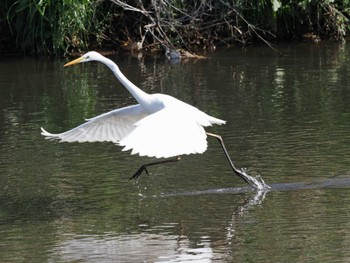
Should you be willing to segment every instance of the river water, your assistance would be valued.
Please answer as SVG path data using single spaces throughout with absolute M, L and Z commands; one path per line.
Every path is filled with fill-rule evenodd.
M 41 58 L 7 57 L 0 60 L 0 262 L 349 262 L 350 254 L 350 45 L 330 43 L 279 45 L 280 54 L 264 46 L 245 49 L 230 49 L 208 54 L 207 59 L 193 60 L 171 63 L 162 58 L 148 57 L 140 59 L 122 55 L 111 57 L 129 79 L 148 93 L 162 92 L 172 95 L 189 103 L 214 116 L 227 120 L 227 125 L 209 127 L 207 131 L 221 135 L 236 167 L 246 167 L 251 174 L 259 174 L 272 188 L 268 191 L 255 191 L 243 181 L 233 174 L 217 141 L 210 138 L 208 151 L 201 155 L 184 156 L 180 162 L 150 167 L 150 176 L 142 175 L 137 182 L 126 180 L 148 159 L 130 155 L 111 143 L 61 143 L 45 140 L 40 134 L 40 127 L 56 133 L 67 130 L 98 114 L 135 103 L 132 97 L 115 79 L 108 68 L 96 62 L 64 68 L 65 60 L 50 60 Z

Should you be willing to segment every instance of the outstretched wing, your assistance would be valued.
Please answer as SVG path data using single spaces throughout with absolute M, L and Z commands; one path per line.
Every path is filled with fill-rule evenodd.
M 107 141 L 117 143 L 131 132 L 135 127 L 136 122 L 148 115 L 139 104 L 114 110 L 100 115 L 90 119 L 85 123 L 77 127 L 65 132 L 57 134 L 52 134 L 41 128 L 42 134 L 48 139 L 57 139 L 63 142 L 98 142 Z
M 206 134 L 204 128 L 191 117 L 191 114 L 179 114 L 179 112 L 171 109 L 163 109 L 142 119 L 135 124 L 135 129 L 118 143 L 124 147 L 123 151 L 132 149 L 132 154 L 138 154 L 142 156 L 145 156 L 161 158 L 166 158 L 186 154 L 203 153 L 207 148 Z

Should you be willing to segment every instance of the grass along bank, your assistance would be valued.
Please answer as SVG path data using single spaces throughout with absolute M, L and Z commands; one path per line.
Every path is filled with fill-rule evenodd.
M 342 40 L 349 34 L 350 26 L 350 0 L 337 1 L 333 0 L 302 0 L 298 1 L 286 0 L 255 0 L 251 1 L 241 0 L 193 0 L 189 1 L 179 0 L 155 0 L 141 1 L 133 0 L 129 1 L 113 0 L 60 0 L 56 1 L 48 0 L 3 0 L 0 4 L 0 25 L 2 38 L 0 42 L 0 53 L 40 54 L 49 55 L 61 55 L 95 49 L 114 50 L 122 49 L 151 51 L 167 49 L 181 49 L 189 51 L 196 51 L 211 50 L 221 45 L 250 45 L 260 41 L 268 44 L 275 41 L 289 39 L 301 39 L 305 36 L 310 36 L 316 39 L 331 38 Z

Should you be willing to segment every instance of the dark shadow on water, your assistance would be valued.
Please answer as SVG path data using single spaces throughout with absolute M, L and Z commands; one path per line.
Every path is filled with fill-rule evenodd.
M 346 188 L 350 187 L 350 177 L 345 175 L 341 176 L 339 176 L 331 178 L 323 179 L 316 180 L 308 183 L 299 182 L 291 183 L 285 183 L 275 184 L 271 185 L 271 189 L 269 190 L 277 190 L 281 191 L 294 190 L 307 189 L 328 188 Z
M 204 195 L 213 194 L 236 194 L 254 192 L 258 195 L 264 192 L 263 197 L 267 192 L 274 191 L 281 191 L 302 190 L 307 189 L 330 188 L 338 188 L 336 187 L 346 188 L 350 187 L 350 176 L 342 175 L 343 176 L 332 177 L 334 178 L 321 179 L 310 182 L 302 182 L 282 183 L 270 184 L 270 189 L 257 190 L 249 186 L 238 187 L 232 188 L 228 188 L 212 189 L 197 191 L 193 191 L 178 193 L 172 193 L 166 194 L 156 195 L 153 197 L 163 197 L 186 196 Z

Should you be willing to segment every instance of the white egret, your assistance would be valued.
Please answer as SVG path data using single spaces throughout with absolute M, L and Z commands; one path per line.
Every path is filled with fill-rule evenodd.
M 49 139 L 57 139 L 62 142 L 99 142 L 108 141 L 124 147 L 122 151 L 132 150 L 130 154 L 138 154 L 142 156 L 161 158 L 166 158 L 175 157 L 175 158 L 144 164 L 137 171 L 130 179 L 136 179 L 144 171 L 148 174 L 147 167 L 152 165 L 179 160 L 181 155 L 196 154 L 205 152 L 207 148 L 207 135 L 212 136 L 218 139 L 233 170 L 237 175 L 250 184 L 257 188 L 261 188 L 261 184 L 257 183 L 255 179 L 246 174 L 244 170 L 236 169 L 226 150 L 221 137 L 215 134 L 207 133 L 203 128 L 214 124 L 223 125 L 225 121 L 211 116 L 188 104 L 168 95 L 162 94 L 147 94 L 128 80 L 113 61 L 96 52 L 92 51 L 64 65 L 65 67 L 79 63 L 91 61 L 97 61 L 102 63 L 108 67 L 136 100 L 138 104 L 121 108 L 108 112 L 87 120 L 84 124 L 63 133 L 53 134 L 48 132 L 42 128 L 42 134 Z

